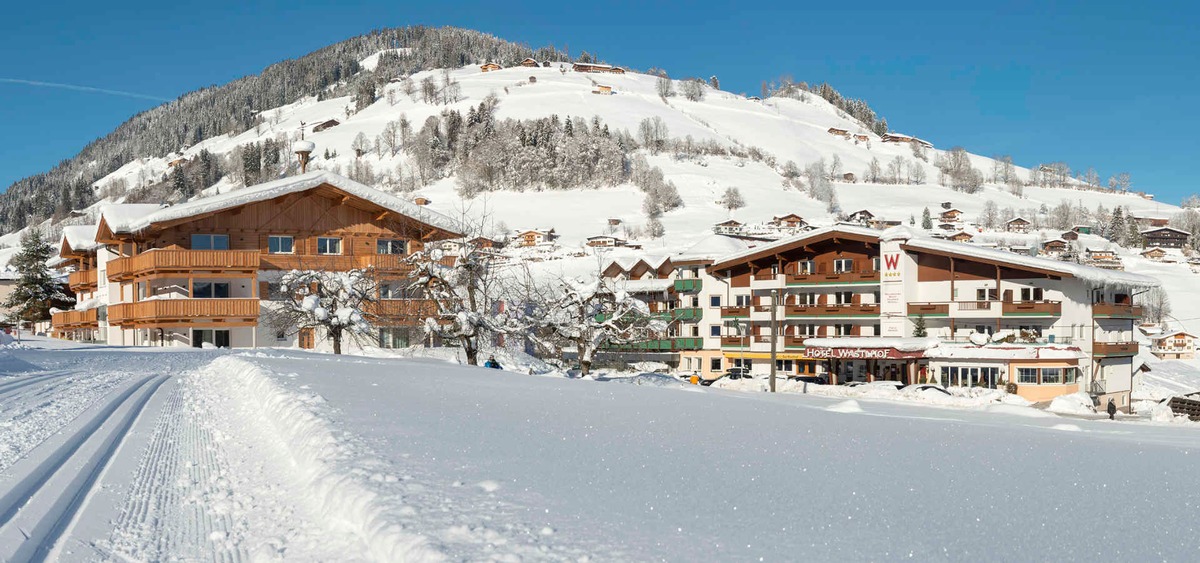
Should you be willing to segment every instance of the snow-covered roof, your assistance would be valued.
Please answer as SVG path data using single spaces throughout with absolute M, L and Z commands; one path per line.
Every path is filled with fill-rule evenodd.
M 1185 336 L 1191 338 L 1196 338 L 1196 336 L 1192 334 L 1185 331 L 1179 330 L 1163 334 L 1147 335 L 1153 340 L 1161 340 L 1171 338 L 1177 336 Z
M 1082 359 L 1087 357 L 1080 348 L 1071 346 L 1019 345 L 992 344 L 983 346 L 943 343 L 925 352 L 925 357 L 935 359 L 996 359 L 1000 360 L 1023 359 Z
M 1145 234 L 1154 232 L 1167 230 L 1186 235 L 1192 234 L 1188 231 L 1172 227 L 1166 226 L 1162 226 L 1160 227 L 1153 227 L 1145 229 L 1139 231 L 1139 234 Z
M 615 283 L 615 288 L 619 290 L 623 290 L 629 293 L 644 293 L 664 291 L 671 289 L 674 285 L 674 281 L 670 279 L 646 279 L 644 280 L 627 280 Z
M 315 145 L 312 141 L 304 140 L 296 140 L 292 145 L 292 151 L 297 153 L 302 152 L 308 152 L 310 153 L 315 150 Z
M 1161 252 L 1165 253 L 1166 252 L 1163 248 L 1156 246 L 1147 248 L 1140 252 L 1140 254 L 1147 254 L 1153 252 Z
M 940 341 L 933 337 L 847 337 L 843 338 L 809 338 L 804 341 L 805 347 L 879 349 L 889 348 L 905 352 L 913 352 L 929 350 L 938 346 Z
M 742 239 L 721 235 L 713 234 L 705 237 L 677 255 L 677 259 L 704 260 L 714 260 L 723 256 L 742 252 L 751 247 Z
M 1058 238 L 1053 238 L 1055 239 L 1050 239 L 1043 242 L 1043 246 L 1048 245 L 1051 243 L 1055 243 L 1055 242 L 1059 243 L 1066 244 L 1066 241 L 1062 239 Z
M 105 218 L 112 232 L 134 232 L 142 230 L 155 223 L 176 220 L 271 199 L 293 193 L 307 191 L 323 184 L 329 184 L 349 194 L 439 229 L 452 233 L 459 233 L 462 228 L 455 220 L 422 206 L 416 205 L 382 191 L 329 171 L 314 171 L 256 185 L 214 196 L 160 209 L 152 213 L 116 220 L 106 213 Z
M 159 204 L 107 204 L 100 207 L 100 217 L 113 232 L 130 232 L 130 225 L 164 208 Z
M 822 238 L 840 233 L 851 235 L 876 238 L 881 234 L 878 230 L 839 224 L 833 226 L 820 228 L 781 239 L 772 243 L 759 246 L 722 256 L 716 262 L 725 263 L 740 260 L 762 252 L 769 251 L 790 246 L 804 241 Z
M 96 248 L 101 245 L 96 242 L 97 225 L 72 225 L 63 227 L 62 236 L 64 241 L 75 251 L 88 251 Z
M 1122 271 L 1104 269 L 1032 256 L 1027 256 L 984 247 L 921 236 L 915 231 L 906 227 L 894 227 L 883 232 L 880 236 L 881 240 L 904 240 L 906 246 L 919 250 L 948 253 L 973 258 L 1011 264 L 1016 267 L 1025 267 L 1058 273 L 1068 277 L 1074 277 L 1094 286 L 1112 286 L 1134 288 L 1147 288 L 1160 286 L 1161 282 L 1153 277 Z
M 1019 221 L 1021 222 L 1028 223 L 1030 222 L 1022 217 L 1018 216 L 1006 221 L 1006 224 L 1015 222 Z

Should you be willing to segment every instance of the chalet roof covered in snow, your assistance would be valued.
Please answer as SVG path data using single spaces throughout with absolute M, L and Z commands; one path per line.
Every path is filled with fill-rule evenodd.
M 976 360 L 985 359 L 1007 360 L 1018 359 L 1051 359 L 1074 360 L 1082 359 L 1087 357 L 1080 348 L 1071 346 L 1054 346 L 1040 345 L 1036 346 L 1013 344 L 990 344 L 981 346 L 962 344 L 943 343 L 927 351 L 925 357 L 936 359 L 972 359 Z
M 114 232 L 127 232 L 132 224 L 162 209 L 163 205 L 157 204 L 108 204 L 100 207 L 100 219 Z
M 839 224 L 833 226 L 820 228 L 789 237 L 784 238 L 772 243 L 754 247 L 749 249 L 720 257 L 711 268 L 718 269 L 722 266 L 747 260 L 760 254 L 766 256 L 812 241 L 844 235 L 851 237 L 877 239 L 879 235 L 879 231 L 867 228 Z
M 1177 330 L 1169 333 L 1161 334 L 1150 335 L 1151 340 L 1163 340 L 1180 336 L 1191 338 L 1196 338 L 1196 336 L 1190 333 L 1181 330 Z
M 644 280 L 625 280 L 614 284 L 616 290 L 623 290 L 629 293 L 650 293 L 670 290 L 674 286 L 674 281 L 670 279 L 648 279 Z
M 915 231 L 906 227 L 894 227 L 883 232 L 880 236 L 881 240 L 901 240 L 906 248 L 947 254 L 1005 264 L 1010 264 L 1016 268 L 1030 268 L 1035 270 L 1052 272 L 1061 276 L 1080 279 L 1092 286 L 1112 286 L 1134 288 L 1148 288 L 1161 286 L 1161 282 L 1155 278 L 1123 271 L 1102 269 L 1084 265 L 1019 254 L 967 244 L 921 236 Z
M 715 260 L 723 256 L 729 255 L 746 251 L 750 246 L 745 240 L 722 235 L 712 234 L 701 239 L 690 247 L 678 254 L 676 258 L 680 260 Z
M 219 211 L 309 190 L 324 184 L 328 184 L 353 196 L 368 201 L 388 210 L 411 218 L 438 229 L 457 234 L 463 229 L 455 220 L 422 206 L 414 204 L 372 187 L 360 183 L 335 173 L 326 171 L 314 171 L 256 185 L 214 196 L 160 209 L 152 213 L 136 215 L 132 214 L 118 216 L 104 215 L 108 227 L 114 232 L 135 232 L 143 230 L 154 224 Z
M 1190 236 L 1191 233 L 1188 231 L 1172 227 L 1166 226 L 1160 227 L 1153 227 L 1145 229 L 1139 231 L 1139 234 L 1147 234 L 1162 231 L 1170 231 L 1181 234 Z
M 62 240 L 71 250 L 83 252 L 95 249 L 101 245 L 96 240 L 97 225 L 94 224 L 90 225 L 72 225 L 63 227 Z

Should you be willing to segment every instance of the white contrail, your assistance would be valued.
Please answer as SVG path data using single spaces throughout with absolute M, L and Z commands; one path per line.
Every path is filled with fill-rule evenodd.
M 171 101 L 170 99 L 149 95 L 130 92 L 85 86 L 41 81 L 7 78 L 0 78 L 0 83 L 4 83 L 19 84 L 33 86 L 58 88 L 86 92 L 98 93 L 159 101 Z

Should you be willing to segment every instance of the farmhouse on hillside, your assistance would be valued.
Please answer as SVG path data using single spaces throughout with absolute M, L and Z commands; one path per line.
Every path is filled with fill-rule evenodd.
M 1005 223 L 1005 230 L 1009 232 L 1020 233 L 1026 233 L 1030 225 L 1030 222 L 1021 217 L 1016 217 L 1011 219 Z
M 623 68 L 605 64 L 591 63 L 574 63 L 572 66 L 572 70 L 576 72 L 597 73 L 623 74 L 626 72 Z
M 1182 248 L 1186 245 L 1187 239 L 1191 236 L 1188 231 L 1167 226 L 1161 227 L 1154 227 L 1138 231 L 1142 238 L 1144 248 L 1154 247 L 1167 248 Z

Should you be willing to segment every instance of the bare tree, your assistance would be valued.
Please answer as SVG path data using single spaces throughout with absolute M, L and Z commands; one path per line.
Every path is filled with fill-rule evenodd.
M 355 152 L 357 157 L 361 157 L 370 152 L 371 146 L 364 132 L 359 132 L 352 142 L 352 148 Z
M 1145 318 L 1150 322 L 1160 323 L 1171 314 L 1171 309 L 1169 295 L 1162 287 L 1156 287 L 1137 296 L 1143 308 Z
M 704 81 L 698 78 L 689 78 L 681 82 L 681 90 L 685 98 L 691 101 L 699 101 L 703 99 L 705 95 L 705 85 Z
M 718 201 L 719 204 L 730 212 L 745 207 L 746 203 L 738 188 L 732 186 L 727 188 L 722 196 Z
M 281 279 L 280 290 L 290 298 L 269 314 L 269 323 L 277 330 L 294 333 L 304 329 L 321 329 L 331 341 L 334 354 L 341 354 L 344 337 L 364 337 L 371 333 L 372 326 L 368 319 L 370 306 L 377 301 L 378 287 L 374 272 L 368 269 L 356 269 L 342 272 L 333 272 L 321 270 L 295 270 L 285 273 Z
M 666 73 L 667 72 L 661 70 L 656 81 L 656 90 L 658 94 L 664 101 L 675 94 L 674 89 L 673 82 Z

